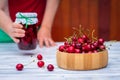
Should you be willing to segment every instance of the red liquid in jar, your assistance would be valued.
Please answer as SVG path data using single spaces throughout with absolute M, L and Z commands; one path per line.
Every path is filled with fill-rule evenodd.
M 25 33 L 25 37 L 21 38 L 20 37 L 20 42 L 18 44 L 19 49 L 24 50 L 32 50 L 36 48 L 37 44 L 37 29 L 36 24 L 32 24 L 34 25 L 28 25 L 26 29 L 24 24 L 23 26 L 24 26 Z

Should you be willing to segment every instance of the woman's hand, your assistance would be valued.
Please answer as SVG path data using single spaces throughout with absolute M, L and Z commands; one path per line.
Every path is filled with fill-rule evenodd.
M 37 37 L 39 42 L 39 46 L 42 47 L 45 45 L 46 47 L 55 46 L 56 45 L 54 41 L 52 40 L 51 35 L 51 29 L 47 27 L 41 27 L 38 32 Z
M 17 39 L 25 36 L 25 32 L 22 28 L 24 27 L 20 24 L 14 23 L 12 25 L 8 27 L 8 30 L 6 30 L 9 36 L 12 38 L 15 43 L 19 43 L 19 39 Z
M 46 45 L 46 47 L 55 46 L 55 43 L 52 39 L 51 34 L 51 30 L 53 22 L 55 15 L 56 12 L 59 4 L 59 0 L 47 0 L 46 7 L 44 15 L 41 26 L 40 30 L 39 30 L 37 35 L 39 42 L 40 47 L 43 47 L 41 46 Z

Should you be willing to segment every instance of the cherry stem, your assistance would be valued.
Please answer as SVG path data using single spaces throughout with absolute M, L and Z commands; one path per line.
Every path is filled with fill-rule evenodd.
M 23 65 L 26 66 L 27 66 L 36 61 L 35 60 L 34 58 L 32 61 L 27 64 Z
M 98 39 L 94 37 L 94 34 L 95 30 L 92 30 L 92 41 L 96 40 Z

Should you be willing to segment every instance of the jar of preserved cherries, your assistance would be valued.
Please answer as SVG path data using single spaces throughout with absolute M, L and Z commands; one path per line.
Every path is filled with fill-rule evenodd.
M 23 25 L 24 27 L 23 28 L 25 31 L 25 36 L 21 38 L 20 39 L 19 37 L 20 41 L 18 44 L 18 48 L 22 50 L 32 50 L 36 48 L 37 46 L 37 27 L 38 29 L 37 24 L 38 23 L 37 14 L 35 13 L 23 13 L 19 12 L 16 14 L 16 18 L 15 23 L 19 23 Z

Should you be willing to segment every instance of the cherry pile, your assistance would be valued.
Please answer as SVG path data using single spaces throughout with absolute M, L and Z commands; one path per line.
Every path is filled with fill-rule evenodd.
M 82 32 L 84 31 L 79 30 L 78 33 L 80 35 L 74 34 L 76 35 L 71 36 L 68 38 L 66 40 L 63 45 L 60 45 L 59 47 L 59 51 L 63 52 L 72 53 L 94 53 L 102 51 L 106 49 L 105 45 L 104 44 L 104 39 L 102 38 L 98 38 L 98 39 L 93 36 L 93 31 L 92 33 L 91 31 L 91 34 L 92 36 L 88 35 L 87 34 L 87 33 Z
M 37 65 L 40 69 L 41 68 L 45 66 L 45 61 L 44 63 L 43 58 L 41 54 L 38 54 L 36 58 L 37 58 L 38 62 L 37 60 Z M 25 65 L 21 64 L 23 63 L 18 63 L 17 65 L 16 63 L 16 68 L 18 71 L 22 71 Z M 48 72 L 49 71 L 53 71 L 54 70 L 54 66 L 52 64 L 48 64 L 47 67 Z M 35 60 L 32 61 L 35 62 Z

